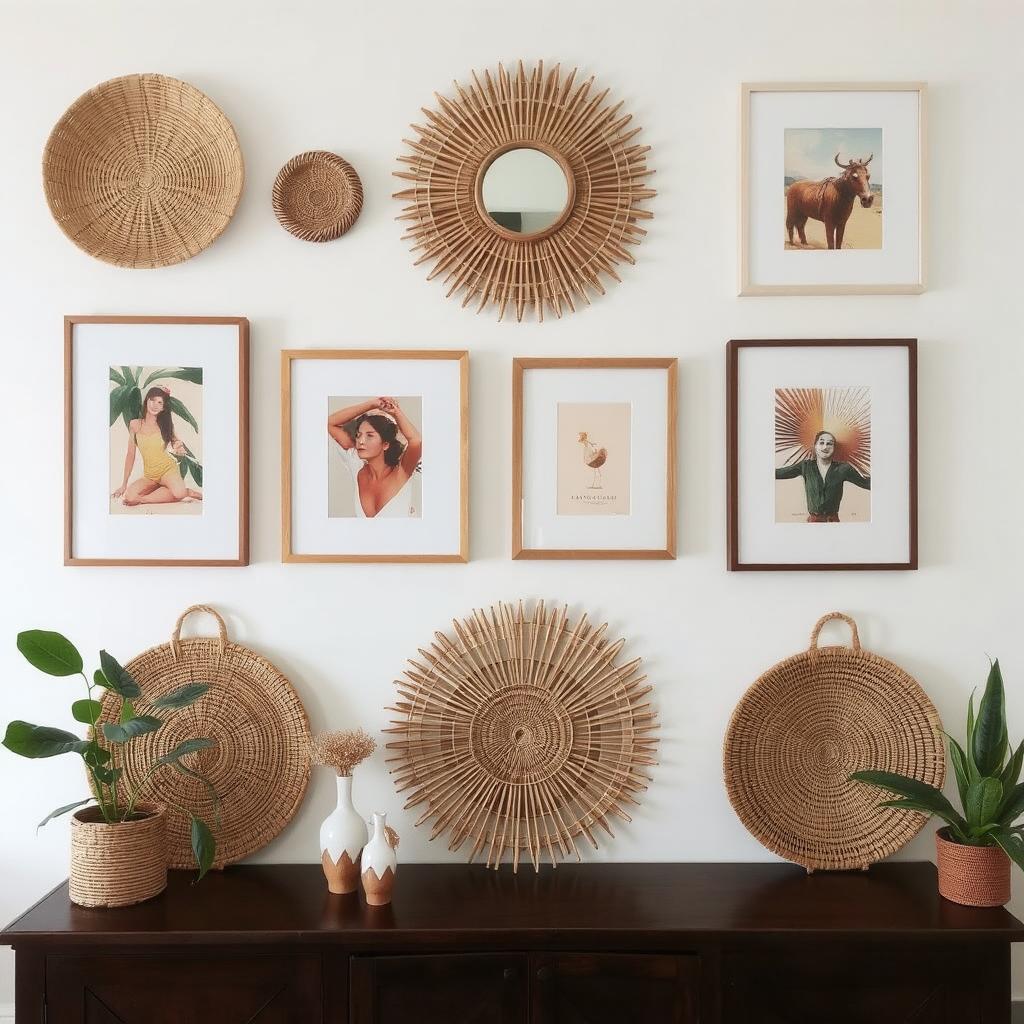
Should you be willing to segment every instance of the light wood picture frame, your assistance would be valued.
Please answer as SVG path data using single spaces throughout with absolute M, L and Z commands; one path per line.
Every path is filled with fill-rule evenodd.
M 927 84 L 912 82 L 813 82 L 743 83 L 740 93 L 739 296 L 761 295 L 921 294 L 927 285 Z M 842 248 L 838 258 L 821 250 Z M 803 192 L 788 195 L 792 184 Z M 869 207 L 853 201 L 861 195 Z
M 918 518 L 917 339 L 759 339 L 729 341 L 726 352 L 727 564 L 730 571 L 914 570 L 918 568 Z M 817 462 L 817 441 L 821 434 L 832 436 L 832 450 L 823 454 L 829 469 Z M 833 470 L 845 470 L 830 489 Z
M 599 358 L 516 358 L 513 362 L 512 401 L 512 559 L 531 559 L 672 559 L 676 558 L 677 510 L 676 486 L 678 361 L 675 357 Z M 607 490 L 605 477 L 613 468 L 618 477 Z M 581 428 L 597 421 L 599 434 Z
M 67 315 L 64 319 L 64 498 L 64 564 L 70 566 L 243 566 L 249 564 L 249 321 L 244 317 Z M 170 415 L 157 431 L 146 431 L 147 394 L 161 390 Z M 165 472 L 154 480 L 153 466 Z
M 281 420 L 282 562 L 289 563 L 466 563 L 469 559 L 469 353 L 465 350 L 361 349 L 303 349 L 281 351 Z M 359 425 L 365 421 L 370 440 L 357 442 Z M 397 487 L 384 479 L 398 470 Z M 406 466 L 400 457 L 408 458 L 416 445 L 416 453 Z M 370 477 L 375 465 L 382 475 Z M 347 411 L 345 422 L 335 420 Z

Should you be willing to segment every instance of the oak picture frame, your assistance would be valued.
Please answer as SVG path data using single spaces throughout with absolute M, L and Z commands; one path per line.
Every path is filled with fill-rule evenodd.
M 64 566 L 118 566 L 151 567 L 178 566 L 237 567 L 249 565 L 249 320 L 242 317 L 190 316 L 66 315 L 64 322 Z M 238 331 L 238 387 L 239 433 L 237 445 L 238 477 L 237 555 L 231 558 L 85 557 L 77 555 L 74 531 L 75 496 L 74 453 L 74 392 L 75 330 L 82 325 L 235 325 Z
M 742 339 L 728 341 L 726 352 L 727 542 L 727 568 L 731 571 L 875 571 L 916 570 L 918 566 L 918 439 L 917 412 L 917 340 L 905 339 Z M 832 348 L 837 349 L 860 348 L 876 349 L 884 347 L 897 347 L 906 349 L 908 382 L 907 403 L 907 476 L 908 496 L 907 559 L 900 561 L 825 562 L 796 563 L 792 562 L 742 561 L 741 556 L 740 503 L 743 499 L 739 467 L 740 360 L 743 350 L 781 348 Z
M 674 357 L 635 357 L 615 358 L 593 357 L 548 358 L 518 357 L 513 360 L 512 402 L 512 559 L 520 560 L 675 560 L 677 550 L 677 490 L 678 360 Z M 665 473 L 664 542 L 648 547 L 571 548 L 559 547 L 548 548 L 527 547 L 524 541 L 524 484 L 523 480 L 524 386 L 524 375 L 528 370 L 664 370 L 666 378 Z
M 287 564 L 320 563 L 467 563 L 470 557 L 469 540 L 469 354 L 466 350 L 360 349 L 286 349 L 281 352 L 281 561 Z M 417 554 L 378 552 L 297 552 L 294 545 L 292 391 L 294 362 L 301 360 L 450 360 L 459 363 L 459 494 L 457 551 Z

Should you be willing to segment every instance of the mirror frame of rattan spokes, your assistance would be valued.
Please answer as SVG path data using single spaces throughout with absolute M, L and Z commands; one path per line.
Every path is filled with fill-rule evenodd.
M 549 237 L 559 230 L 574 212 L 576 200 L 576 187 L 574 174 L 568 161 L 556 148 L 536 140 L 517 140 L 495 148 L 483 159 L 476 174 L 475 191 L 476 209 L 483 223 L 494 233 L 504 239 L 519 242 L 537 242 Z M 525 149 L 539 152 L 554 162 L 564 174 L 567 190 L 564 208 L 552 223 L 536 231 L 523 233 L 509 229 L 495 220 L 484 201 L 484 183 L 487 173 L 499 158 L 511 152 Z

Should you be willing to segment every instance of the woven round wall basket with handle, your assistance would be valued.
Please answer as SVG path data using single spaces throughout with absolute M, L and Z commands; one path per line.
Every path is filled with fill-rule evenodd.
M 181 764 L 208 777 L 219 799 L 219 811 L 202 781 L 168 767 L 160 769 L 141 791 L 148 800 L 167 806 L 168 867 L 194 868 L 189 817 L 184 811 L 193 811 L 213 829 L 217 843 L 215 868 L 239 861 L 267 845 L 288 824 L 301 804 L 309 779 L 309 724 L 303 704 L 290 683 L 274 665 L 248 647 L 229 641 L 224 620 L 211 606 L 198 605 L 188 608 L 177 621 L 170 642 L 142 653 L 124 667 L 141 686 L 143 697 L 133 701 L 137 715 L 151 713 L 166 721 L 160 730 L 139 736 L 124 746 L 124 773 L 132 785 L 141 780 L 154 761 L 188 738 L 209 737 L 217 746 L 185 756 Z M 149 709 L 148 702 L 191 682 L 209 684 L 210 690 L 194 704 L 176 712 Z M 184 618 L 195 612 L 207 612 L 218 622 L 218 637 L 180 638 Z M 107 691 L 100 721 L 112 721 L 119 711 L 121 699 Z
M 853 771 L 873 769 L 905 774 L 941 789 L 946 774 L 941 724 L 937 711 L 918 683 L 897 665 L 862 648 L 854 619 L 835 611 L 819 619 L 812 632 L 809 649 L 775 665 L 754 682 L 738 704 L 729 723 L 724 744 L 724 776 L 730 802 L 746 829 L 770 851 L 811 871 L 865 868 L 900 849 L 921 830 L 927 819 L 917 812 L 877 807 L 883 797 L 872 787 L 847 780 Z M 846 622 L 852 632 L 852 647 L 818 647 L 821 628 L 835 618 Z

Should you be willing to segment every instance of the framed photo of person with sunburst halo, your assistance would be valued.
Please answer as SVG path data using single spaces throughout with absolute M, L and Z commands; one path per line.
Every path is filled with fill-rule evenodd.
M 728 565 L 733 570 L 917 569 L 916 395 L 916 341 L 912 339 L 871 339 L 867 340 L 733 340 L 727 349 Z

